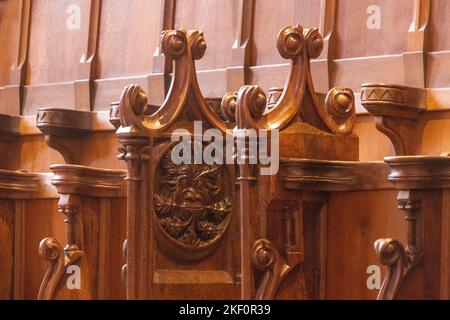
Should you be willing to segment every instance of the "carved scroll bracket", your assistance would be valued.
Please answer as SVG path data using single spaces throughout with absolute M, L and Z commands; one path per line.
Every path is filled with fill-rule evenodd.
M 267 300 L 275 298 L 279 287 L 286 275 L 297 266 L 304 261 L 304 249 L 302 225 L 302 216 L 295 213 L 299 213 L 295 202 L 285 201 L 281 213 L 283 240 L 282 256 L 280 252 L 270 240 L 266 239 L 259 239 L 254 244 L 251 251 L 253 265 L 258 271 L 264 273 L 259 283 L 255 296 L 256 300 Z
M 56 239 L 49 237 L 44 239 L 40 242 L 39 249 L 39 254 L 42 259 L 49 262 L 49 267 L 41 284 L 38 295 L 38 300 L 50 300 L 54 298 L 58 286 L 65 272 L 67 267 L 78 261 L 84 254 L 82 251 L 72 251 L 68 254 L 65 254 L 63 249 Z
M 330 90 L 324 104 L 320 99 L 314 89 L 310 67 L 310 59 L 319 57 L 324 45 L 322 36 L 317 29 L 305 29 L 300 25 L 284 27 L 278 35 L 277 46 L 279 53 L 283 58 L 291 60 L 291 70 L 282 94 L 274 106 L 267 104 L 266 95 L 259 86 L 244 86 L 237 92 L 225 95 L 222 102 L 222 113 L 232 121 L 236 120 L 237 128 L 274 129 L 283 130 L 294 122 L 300 122 L 307 123 L 317 129 L 333 134 L 351 134 L 354 125 L 355 115 L 354 96 L 352 91 L 347 88 L 334 88 Z
M 406 248 L 400 241 L 389 238 L 376 240 L 374 246 L 375 250 L 380 261 L 383 265 L 387 265 L 387 274 L 378 296 L 378 300 L 391 300 L 395 298 L 401 287 L 402 282 L 408 275 L 412 268 L 413 268 L 423 261 L 424 257 L 423 250 L 423 234 L 421 231 L 422 226 L 421 207 L 421 200 L 414 198 L 409 190 L 403 190 L 399 192 L 397 200 L 398 208 L 405 212 L 405 218 L 407 225 L 407 243 Z
M 42 240 L 40 246 L 39 252 L 42 259 L 49 261 L 49 267 L 41 284 L 38 299 L 52 299 L 59 294 L 58 288 L 64 289 L 60 285 L 66 270 L 69 266 L 77 262 L 82 270 L 82 276 L 84 288 L 81 294 L 81 298 L 87 299 L 92 297 L 92 292 L 90 291 L 89 274 L 90 274 L 89 265 L 85 259 L 79 260 L 81 257 L 85 257 L 87 252 L 91 250 L 84 241 L 82 214 L 82 196 L 97 197 L 116 197 L 123 193 L 123 180 L 126 173 L 122 170 L 115 170 L 99 169 L 76 165 L 68 164 L 57 164 L 49 166 L 54 174 L 52 181 L 60 195 L 58 206 L 58 211 L 64 215 L 67 226 L 67 243 L 64 248 L 54 239 L 50 237 Z
M 380 239 L 375 242 L 375 250 L 382 264 L 387 265 L 388 271 L 377 299 L 395 299 L 402 288 L 402 283 L 409 275 L 411 270 L 426 259 L 425 250 L 426 246 L 437 244 L 424 243 L 425 233 L 436 232 L 432 230 L 424 230 L 424 213 L 422 209 L 423 199 L 418 195 L 416 190 L 422 190 L 445 189 L 450 188 L 450 157 L 446 156 L 399 156 L 385 158 L 385 162 L 390 166 L 390 172 L 388 179 L 399 191 L 397 199 L 398 208 L 405 213 L 407 236 L 407 243 L 405 247 L 400 241 L 390 238 Z M 436 219 L 440 215 L 434 212 L 431 219 Z
M 206 50 L 206 44 L 203 32 L 196 30 L 177 29 L 177 30 L 164 30 L 161 35 L 161 50 L 168 60 L 174 60 L 174 70 L 170 87 L 162 105 L 153 112 L 148 111 L 148 99 L 143 89 L 136 85 L 130 85 L 125 88 L 120 99 L 119 108 L 120 127 L 117 133 L 134 132 L 140 132 L 150 135 L 160 134 L 175 129 L 174 125 L 176 121 L 182 121 L 203 120 L 205 126 L 214 127 L 225 133 L 229 126 L 213 111 L 199 89 L 194 61 L 202 58 Z
M 371 115 L 375 116 L 375 122 L 377 129 L 388 137 L 393 145 L 397 156 L 414 154 L 414 149 L 422 134 L 423 126 L 419 120 L 422 113 L 426 109 L 425 105 L 425 93 L 424 89 L 407 87 L 397 85 L 377 84 L 363 84 L 361 88 L 361 102 L 364 107 Z
M 53 108 L 40 108 L 37 113 L 36 122 L 37 127 L 44 133 L 47 144 L 52 148 L 58 151 L 63 157 L 66 163 L 71 164 L 80 164 L 81 148 L 80 150 L 79 141 L 85 137 L 88 133 L 92 131 L 92 113 L 88 111 L 82 111 L 69 109 Z

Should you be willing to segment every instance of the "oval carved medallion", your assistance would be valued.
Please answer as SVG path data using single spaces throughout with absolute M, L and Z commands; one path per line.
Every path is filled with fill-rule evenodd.
M 171 258 L 186 260 L 193 260 L 202 258 L 211 253 L 217 243 L 223 236 L 229 224 L 231 217 L 231 206 L 230 191 L 226 166 L 217 164 L 176 164 L 171 160 L 172 146 L 165 151 L 160 160 L 155 176 L 153 203 L 158 227 L 157 237 L 161 248 L 170 254 Z

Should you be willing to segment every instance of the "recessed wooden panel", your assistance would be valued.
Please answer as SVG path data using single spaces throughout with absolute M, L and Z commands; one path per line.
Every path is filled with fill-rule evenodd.
M 343 0 L 338 2 L 337 7 L 336 21 L 337 41 L 335 49 L 335 58 L 346 58 L 395 54 L 399 54 L 406 51 L 407 39 L 408 30 L 412 21 L 413 13 L 414 1 L 408 0 L 400 0 L 396 1 L 386 0 Z
M 430 34 L 430 44 L 429 51 L 439 51 L 450 50 L 450 38 L 449 34 L 450 26 L 450 1 L 446 0 L 433 0 L 431 5 Z
M 17 62 L 17 52 L 19 43 L 20 29 L 20 2 L 16 0 L 7 0 L 5 1 L 0 1 L 0 46 L 1 50 L 0 67 L 0 87 L 10 84 L 10 73 L 12 68 Z
M 384 273 L 384 268 L 379 262 L 372 244 L 378 239 L 390 236 L 404 242 L 406 229 L 403 218 L 404 214 L 396 209 L 396 202 L 397 190 L 381 190 L 376 191 L 333 193 L 330 198 L 328 213 L 329 220 L 328 227 L 327 290 L 326 299 L 375 299 L 378 293 L 378 289 L 368 289 L 367 280 L 370 275 L 367 270 L 368 266 L 379 266 Z
M 79 63 L 82 58 L 84 45 L 88 38 L 90 7 L 90 0 L 61 0 L 57 1 L 49 0 L 40 0 L 38 1 L 32 1 L 30 35 L 28 56 L 27 79 L 26 84 L 42 84 L 75 80 L 79 78 Z
M 42 239 L 46 237 L 52 237 L 62 244 L 66 243 L 66 227 L 64 221 L 64 215 L 57 212 L 57 199 L 38 199 L 34 200 L 28 200 L 25 202 L 26 218 L 26 229 L 25 272 L 26 276 L 25 283 L 25 299 L 29 299 L 36 300 L 40 285 L 48 267 L 48 263 L 40 258 L 38 252 L 39 244 Z
M 198 70 L 214 69 L 227 67 L 230 63 L 232 47 L 235 40 L 238 28 L 238 20 L 240 12 L 239 4 L 238 0 L 225 1 L 205 0 L 186 1 L 180 0 L 176 2 L 175 28 L 196 29 L 204 31 L 205 38 L 207 45 L 207 49 L 204 57 L 196 63 Z
M 162 1 L 158 0 L 151 1 L 143 0 L 132 0 L 128 1 L 114 0 L 104 0 L 101 7 L 97 67 L 96 78 L 109 78 L 148 74 L 152 72 L 153 56 L 155 51 L 159 45 L 161 23 L 162 5 Z
M 253 31 L 254 39 L 253 65 L 264 65 L 284 63 L 288 62 L 280 56 L 276 48 L 276 42 L 279 31 L 286 26 L 299 23 L 305 27 L 319 27 L 320 7 L 320 0 L 286 0 L 282 1 L 260 0 L 256 0 L 254 12 L 254 27 Z
M 12 298 L 13 288 L 13 272 L 14 238 L 14 214 L 13 205 L 10 200 L 1 200 L 0 203 L 0 300 L 7 300 Z

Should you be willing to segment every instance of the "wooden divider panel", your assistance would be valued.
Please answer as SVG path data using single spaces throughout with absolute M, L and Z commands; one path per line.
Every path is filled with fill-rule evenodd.
M 411 23 L 414 5 L 414 1 L 406 0 L 395 1 L 383 0 L 374 1 L 370 0 L 346 0 L 342 1 L 338 1 L 337 8 L 336 32 L 339 40 L 336 44 L 335 51 L 335 58 L 339 59 L 348 58 L 374 56 L 383 55 L 400 54 L 406 51 L 407 41 L 407 33 Z
M 194 29 L 201 30 L 205 33 L 205 38 L 208 43 L 208 49 L 205 54 L 204 58 L 197 63 L 197 70 L 219 69 L 230 66 L 231 52 L 236 35 L 239 15 L 239 0 L 225 1 L 216 1 L 204 0 L 186 1 L 180 0 L 176 2 L 175 25 L 176 28 Z
M 448 75 L 448 71 L 450 67 L 450 38 L 448 32 L 450 29 L 450 21 L 448 17 L 450 16 L 450 2 L 443 0 L 433 0 L 431 6 L 431 10 L 429 46 L 428 67 L 427 82 L 427 86 L 433 88 L 439 88 L 450 87 L 450 78 Z M 448 108 L 448 105 L 444 107 Z
M 253 32 L 254 40 L 253 65 L 266 65 L 286 63 L 284 59 L 280 57 L 277 51 L 273 49 L 276 43 L 277 35 L 280 29 L 289 24 L 294 24 L 301 23 L 305 28 L 312 27 L 316 27 L 319 25 L 320 11 L 320 1 L 316 0 L 309 1 L 305 0 L 300 1 L 296 0 L 278 1 L 276 2 L 268 0 L 256 0 L 254 14 L 254 27 Z
M 98 56 L 96 72 L 96 77 L 100 79 L 144 75 L 152 73 L 153 55 L 159 45 L 160 31 L 160 19 L 162 19 L 163 0 L 150 1 L 142 0 L 123 1 L 117 0 L 102 0 L 99 34 Z

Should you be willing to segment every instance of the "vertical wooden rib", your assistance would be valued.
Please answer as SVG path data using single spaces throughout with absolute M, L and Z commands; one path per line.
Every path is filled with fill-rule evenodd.
M 418 87 L 426 87 L 427 60 L 428 50 L 428 42 L 429 20 L 431 8 L 431 4 L 430 0 L 415 0 L 413 14 L 412 22 L 409 29 L 407 37 L 407 52 L 403 53 L 404 71 L 404 84 L 409 86 Z
M 249 67 L 251 63 L 252 50 L 253 48 L 252 43 L 254 0 L 239 0 L 239 16 L 236 33 L 236 37 L 233 43 L 232 48 L 230 65 L 227 69 L 227 91 L 234 91 L 239 89 L 243 85 L 248 83 L 249 79 Z

